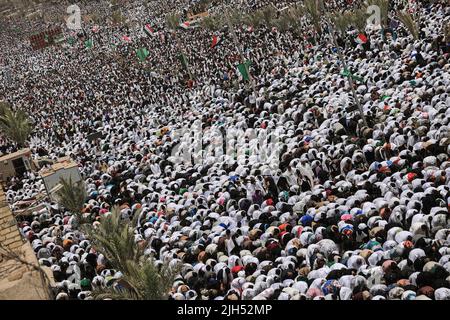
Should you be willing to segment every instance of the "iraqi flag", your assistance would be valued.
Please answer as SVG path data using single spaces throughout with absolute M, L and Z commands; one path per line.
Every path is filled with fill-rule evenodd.
M 184 29 L 188 29 L 191 28 L 191 25 L 189 21 L 188 21 L 181 23 L 179 26 Z
M 214 35 L 212 41 L 210 48 L 212 49 L 219 45 L 221 42 L 222 40 L 223 39 L 218 36 Z
M 154 32 L 154 30 L 151 26 L 150 24 L 145 24 L 144 27 L 144 31 L 147 35 L 148 36 L 153 36 Z
M 356 39 L 355 41 L 359 44 L 363 44 L 367 43 L 368 40 L 366 36 L 362 33 L 360 33 Z

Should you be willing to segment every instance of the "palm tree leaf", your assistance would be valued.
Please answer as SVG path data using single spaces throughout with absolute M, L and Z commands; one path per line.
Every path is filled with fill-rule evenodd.
M 419 37 L 419 30 L 417 24 L 414 19 L 412 15 L 409 12 L 405 11 L 399 11 L 398 13 L 397 11 L 397 16 L 400 21 L 406 29 L 413 37 L 416 41 Z

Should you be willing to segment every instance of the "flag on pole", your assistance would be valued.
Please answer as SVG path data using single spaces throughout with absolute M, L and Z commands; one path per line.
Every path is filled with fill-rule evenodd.
M 250 79 L 250 77 L 248 71 L 249 66 L 250 68 L 251 62 L 252 61 L 246 61 L 246 62 L 239 64 L 237 68 L 238 68 L 238 70 L 241 74 L 243 78 L 245 81 L 249 81 Z
M 150 24 L 145 24 L 144 27 L 144 31 L 148 36 L 152 36 L 154 32 L 154 30 L 151 26 Z
M 179 26 L 184 29 L 188 29 L 191 28 L 191 25 L 189 21 L 188 21 L 181 23 Z
M 188 70 L 188 61 L 186 55 L 183 53 L 181 53 L 178 57 L 178 58 L 180 61 L 184 69 Z
M 350 77 L 354 80 L 356 81 L 363 82 L 363 78 L 352 74 L 348 69 L 344 69 L 341 73 L 341 75 L 345 76 L 346 77 Z
M 85 47 L 89 49 L 93 47 L 93 40 L 91 39 L 89 39 L 85 41 Z
M 141 48 L 137 50 L 136 49 L 136 53 L 138 57 L 141 62 L 145 61 L 146 59 L 149 55 L 149 51 L 145 48 Z
M 368 40 L 366 36 L 362 33 L 360 33 L 356 39 L 355 41 L 360 44 L 364 44 L 367 43 Z
M 212 49 L 214 48 L 221 43 L 222 39 L 219 37 L 215 35 L 214 34 L 212 41 L 212 43 L 210 47 Z

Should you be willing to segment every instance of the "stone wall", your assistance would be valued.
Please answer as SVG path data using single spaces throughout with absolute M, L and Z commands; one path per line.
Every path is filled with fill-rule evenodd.
M 6 201 L 3 191 L 0 189 L 0 300 L 37 300 L 50 299 L 49 283 L 41 273 L 32 266 L 38 266 L 38 261 L 28 241 L 24 240 L 20 233 L 15 219 Z M 44 272 L 51 277 L 51 271 L 47 268 L 43 268 Z

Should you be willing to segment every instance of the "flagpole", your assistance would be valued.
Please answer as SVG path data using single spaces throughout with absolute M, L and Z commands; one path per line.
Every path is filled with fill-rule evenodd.
M 230 15 L 231 14 L 227 11 L 225 15 L 226 17 L 227 23 L 231 33 L 236 48 L 240 56 L 241 60 L 244 65 L 245 70 L 248 75 L 251 82 L 255 97 L 255 102 L 256 106 L 258 106 L 257 101 L 257 96 L 258 98 L 256 87 L 255 80 L 253 76 L 251 74 L 249 70 L 248 66 L 245 62 L 245 57 L 240 46 L 239 47 L 239 42 L 235 31 L 231 22 Z
M 353 96 L 356 103 L 361 117 L 365 126 L 368 126 L 366 118 L 364 114 L 362 106 L 355 90 L 353 85 L 353 81 L 351 76 L 350 74 L 347 78 L 352 91 Z M 340 48 L 337 42 L 334 30 L 331 23 L 328 20 L 327 22 L 333 41 L 334 45 L 337 49 L 338 56 L 344 67 L 344 70 L 348 70 L 350 72 L 347 65 Z

